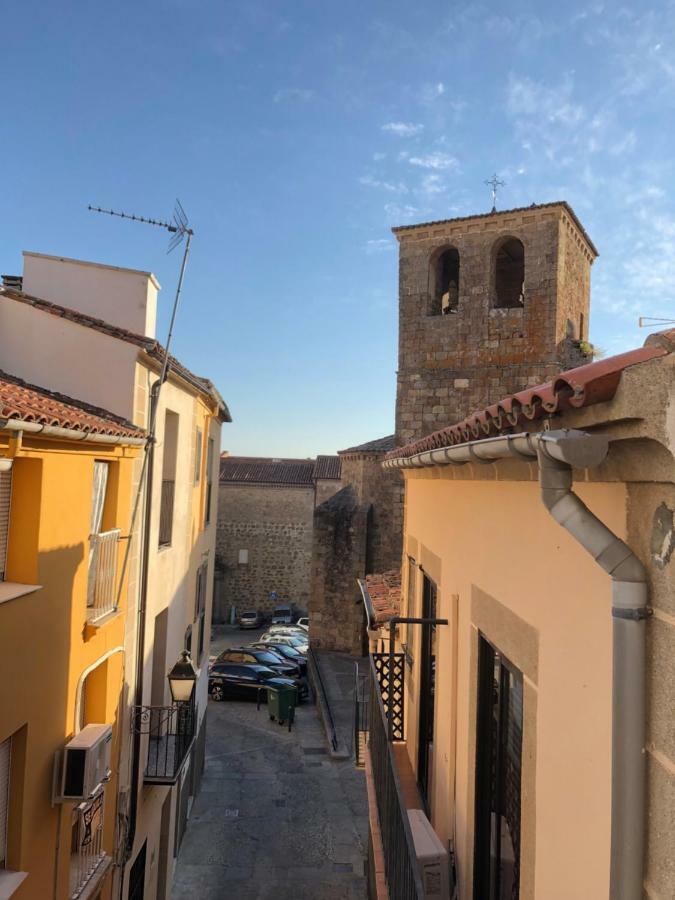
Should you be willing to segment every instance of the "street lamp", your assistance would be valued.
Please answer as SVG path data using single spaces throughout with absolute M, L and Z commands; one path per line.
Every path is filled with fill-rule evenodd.
M 191 700 L 197 676 L 196 672 L 189 654 L 187 650 L 183 650 L 178 661 L 174 665 L 167 676 L 173 701 L 176 703 L 185 703 Z

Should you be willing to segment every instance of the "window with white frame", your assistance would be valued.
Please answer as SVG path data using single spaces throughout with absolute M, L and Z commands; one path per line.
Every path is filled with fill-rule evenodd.
M 11 737 L 0 743 L 0 869 L 6 867 L 8 824 L 9 806 L 10 777 L 11 755 Z
M 11 470 L 6 472 L 0 472 L 0 581 L 5 580 L 5 571 L 7 554 L 11 492 Z

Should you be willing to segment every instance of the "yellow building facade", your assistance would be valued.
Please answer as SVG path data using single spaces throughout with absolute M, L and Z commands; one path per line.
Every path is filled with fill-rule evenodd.
M 119 716 L 124 697 L 126 586 L 122 564 L 129 524 L 133 464 L 144 443 L 144 432 L 120 418 L 0 373 L 0 630 L 2 650 L 0 702 L 0 897 L 37 898 L 108 897 L 117 819 L 117 775 L 120 746 Z M 103 785 L 86 801 L 62 801 L 64 747 L 93 724 L 110 725 L 110 755 Z

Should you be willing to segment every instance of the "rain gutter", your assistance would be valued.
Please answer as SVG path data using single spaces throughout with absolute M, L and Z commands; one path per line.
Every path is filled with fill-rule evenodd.
M 560 430 L 529 434 L 506 435 L 423 452 L 411 457 L 384 460 L 383 467 L 400 469 L 472 463 L 489 464 L 503 459 L 514 458 L 538 464 L 541 499 L 551 516 L 575 538 L 612 579 L 612 609 L 613 641 L 610 896 L 612 900 L 641 900 L 643 893 L 645 809 L 645 723 L 646 621 L 650 615 L 646 570 L 631 549 L 591 512 L 573 491 L 573 470 L 597 466 L 606 458 L 609 445 L 607 436 L 574 430 Z
M 143 437 L 136 437 L 95 433 L 79 430 L 25 421 L 17 419 L 0 419 L 0 430 L 19 431 L 28 434 L 38 434 L 55 438 L 105 444 L 120 444 L 136 446 L 144 446 L 147 439 Z

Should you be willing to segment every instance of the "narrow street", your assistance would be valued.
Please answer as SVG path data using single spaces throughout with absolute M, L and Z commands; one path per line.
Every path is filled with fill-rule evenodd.
M 257 709 L 254 703 L 227 701 L 218 703 L 209 701 L 206 764 L 201 790 L 189 819 L 176 866 L 172 897 L 179 900 L 366 900 L 366 891 L 367 805 L 364 776 L 351 761 L 333 760 L 328 754 L 326 741 L 313 703 L 299 707 L 292 731 L 269 720 L 266 708 Z M 236 634 L 227 643 L 237 643 Z

